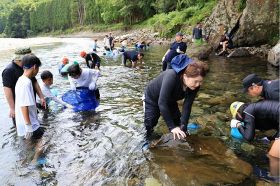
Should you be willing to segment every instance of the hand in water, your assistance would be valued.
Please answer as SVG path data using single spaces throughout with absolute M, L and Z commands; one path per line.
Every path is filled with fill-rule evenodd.
M 178 127 L 175 128 L 170 131 L 173 133 L 174 140 L 176 139 L 176 135 L 178 139 L 182 139 L 186 137 L 186 133 L 183 131 Z

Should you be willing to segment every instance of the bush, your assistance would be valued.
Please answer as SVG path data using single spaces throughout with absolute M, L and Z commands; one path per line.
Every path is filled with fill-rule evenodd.
M 184 27 L 194 25 L 198 22 L 202 21 L 211 14 L 213 9 L 216 4 L 216 0 L 213 0 L 208 2 L 203 5 L 192 6 L 182 10 L 183 11 L 174 11 L 167 13 L 169 14 L 163 13 L 154 15 L 154 16 L 147 21 L 148 26 L 151 26 L 154 30 L 159 32 L 161 37 L 166 37 L 173 36 L 173 35 Z M 191 32 L 188 30 L 184 31 L 187 32 Z

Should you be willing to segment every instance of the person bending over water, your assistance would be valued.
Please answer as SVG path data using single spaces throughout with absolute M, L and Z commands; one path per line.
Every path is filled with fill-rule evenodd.
M 72 64 L 68 69 L 69 79 L 70 85 L 72 90 L 76 90 L 76 88 L 82 87 L 86 87 L 93 91 L 94 91 L 96 98 L 99 102 L 100 98 L 100 95 L 99 90 L 96 85 L 97 80 L 100 75 L 100 72 L 97 70 L 85 68 L 81 69 L 79 65 L 77 64 Z
M 173 134 L 175 140 L 176 137 L 180 139 L 186 137 L 186 130 L 188 121 L 190 116 L 191 110 L 192 105 L 198 91 L 206 74 L 208 69 L 207 64 L 198 61 L 194 62 L 183 53 L 172 60 L 171 64 L 173 69 L 169 69 L 161 73 L 161 74 L 151 81 L 150 81 L 145 90 L 144 107 L 144 123 L 146 130 L 146 136 L 149 140 L 153 131 L 153 129 L 157 124 L 161 114 L 169 129 Z M 184 102 L 182 110 L 182 117 L 178 107 L 177 101 L 184 99 Z
M 125 51 L 122 55 L 122 63 L 125 67 L 127 66 L 126 63 L 127 60 L 131 61 L 132 65 L 132 68 L 136 68 L 137 63 L 139 60 L 141 64 L 142 63 L 144 62 L 142 61 L 144 56 L 144 54 L 140 52 L 132 51 Z
M 279 144 L 279 127 L 280 129 L 279 123 L 279 119 L 280 101 L 265 100 L 254 103 L 246 104 L 242 102 L 235 102 L 231 104 L 230 108 L 233 118 L 231 122 L 231 128 L 237 128 L 238 130 L 245 140 L 252 141 L 255 136 L 255 129 L 264 130 L 268 130 L 273 129 L 277 131 L 276 134 L 269 138 L 271 141 L 275 139 L 275 141 L 269 153 L 275 157 L 280 158 L 279 153 L 280 148 Z

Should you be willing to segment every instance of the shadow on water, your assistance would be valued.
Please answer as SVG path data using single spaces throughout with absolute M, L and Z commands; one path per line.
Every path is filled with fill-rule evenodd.
M 0 182 L 9 185 L 93 185 L 137 185 L 159 183 L 166 185 L 213 185 L 226 184 L 231 185 L 243 183 L 253 185 L 260 179 L 247 173 L 251 170 L 249 163 L 253 166 L 257 165 L 262 168 L 268 168 L 268 161 L 264 159 L 268 145 L 255 141 L 253 145 L 233 140 L 229 136 L 229 123 L 230 117 L 228 109 L 231 102 L 236 100 L 245 101 L 251 100 L 240 93 L 241 86 L 240 82 L 246 74 L 254 72 L 267 79 L 273 79 L 278 77 L 278 72 L 266 63 L 255 58 L 245 58 L 229 59 L 213 56 L 209 59 L 210 73 L 206 78 L 193 106 L 191 121 L 199 123 L 201 127 L 197 135 L 192 136 L 188 142 L 190 146 L 171 148 L 161 147 L 149 150 L 143 153 L 141 148 L 144 143 L 143 110 L 141 97 L 148 81 L 152 79 L 160 72 L 161 67 L 160 60 L 168 47 L 162 46 L 155 46 L 145 53 L 145 65 L 143 69 L 137 70 L 122 67 L 120 59 L 116 60 L 107 59 L 103 60 L 101 70 L 102 75 L 98 81 L 101 95 L 101 103 L 96 112 L 74 113 L 69 110 L 58 110 L 54 112 L 39 114 L 42 124 L 46 129 L 45 138 L 48 144 L 44 154 L 47 160 L 46 164 L 34 168 L 20 162 L 19 156 L 21 147 L 16 135 L 16 131 L 8 117 L 8 108 L 6 104 L 0 108 L 2 116 L 7 123 L 1 125 L 0 130 L 2 137 L 0 141 L 1 148 L 0 155 L 0 162 L 3 168 L 0 172 Z M 63 56 L 68 56 L 71 61 L 81 61 L 79 55 L 80 49 L 90 45 L 91 40 L 83 39 L 57 43 L 50 45 L 33 47 L 33 51 L 43 62 L 40 72 L 47 69 L 54 73 L 54 85 L 61 95 L 69 89 L 68 81 L 58 75 L 57 66 Z M 168 132 L 164 123 L 161 119 L 156 131 L 161 134 Z M 0 65 L 2 71 L 10 59 L 6 57 Z M 4 102 L 3 92 L 1 87 L 0 100 Z M 248 151 L 252 145 L 254 150 Z

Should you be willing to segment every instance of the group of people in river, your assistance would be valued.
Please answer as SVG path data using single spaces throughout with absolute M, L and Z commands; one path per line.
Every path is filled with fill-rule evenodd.
M 196 97 L 202 83 L 208 72 L 208 65 L 204 62 L 189 57 L 186 53 L 187 45 L 183 40 L 183 33 L 179 32 L 175 35 L 175 40 L 162 58 L 162 72 L 156 77 L 148 83 L 144 91 L 143 101 L 144 113 L 144 125 L 146 129 L 146 137 L 149 141 L 153 139 L 154 129 L 158 122 L 159 117 L 162 116 L 168 128 L 173 135 L 175 140 L 185 138 L 189 135 L 187 128 L 191 112 L 192 105 Z M 17 129 L 17 135 L 27 140 L 40 139 L 44 132 L 39 120 L 37 113 L 37 108 L 42 108 L 46 109 L 50 99 L 69 108 L 73 107 L 55 96 L 50 92 L 50 87 L 53 83 L 53 75 L 50 71 L 46 70 L 41 73 L 42 82 L 38 83 L 35 77 L 37 74 L 41 65 L 40 59 L 33 54 L 29 48 L 24 48 L 15 50 L 15 56 L 12 62 L 3 70 L 2 75 L 4 91 L 10 110 L 9 115 Z M 256 129 L 263 130 L 275 129 L 278 133 L 268 138 L 274 142 L 268 154 L 274 157 L 280 158 L 279 147 L 280 143 L 279 134 L 279 79 L 275 80 L 264 80 L 255 74 L 251 74 L 243 79 L 244 92 L 247 92 L 250 96 L 262 98 L 257 102 L 251 103 L 235 102 L 230 105 L 230 109 L 233 118 L 229 127 L 236 128 L 240 133 L 244 139 L 250 141 L 254 139 Z M 74 90 L 79 87 L 86 87 L 93 92 L 99 102 L 100 100 L 100 94 L 96 84 L 100 73 L 101 58 L 96 53 L 97 46 L 95 40 L 95 47 L 93 47 L 93 51 L 88 53 L 84 51 L 80 52 L 80 55 L 85 61 L 87 68 L 81 68 L 78 62 L 70 63 L 68 58 L 64 57 L 59 68 L 61 75 L 68 75 L 71 89 Z M 136 68 L 138 63 L 144 64 L 143 60 L 144 54 L 138 51 L 124 51 L 122 55 L 122 65 L 127 66 L 127 59 L 131 62 L 132 68 Z M 110 35 L 104 39 L 104 46 L 111 51 L 114 46 L 112 36 Z M 194 29 L 193 37 L 199 43 L 202 37 L 200 24 L 196 29 Z M 177 101 L 184 100 L 181 113 Z

